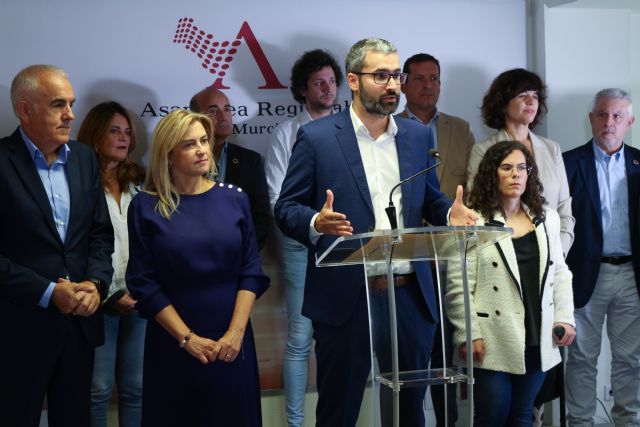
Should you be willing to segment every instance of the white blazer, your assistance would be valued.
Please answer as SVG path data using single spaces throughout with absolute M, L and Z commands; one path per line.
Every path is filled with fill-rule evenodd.
M 472 340 L 483 338 L 485 346 L 485 356 L 482 363 L 474 362 L 474 367 L 517 374 L 525 374 L 525 343 L 524 308 L 520 275 L 514 247 L 510 238 L 506 238 L 493 245 L 470 253 L 467 258 L 469 286 L 471 296 Z M 560 353 L 553 339 L 552 332 L 554 322 L 562 322 L 575 325 L 572 289 L 572 275 L 565 262 L 560 241 L 560 223 L 558 214 L 553 210 L 545 208 L 545 220 L 533 218 L 539 250 L 540 265 L 539 270 L 541 305 L 540 346 L 542 371 L 547 371 L 561 361 Z M 458 346 L 466 341 L 462 279 L 460 265 L 450 261 L 445 302 L 448 317 L 455 328 L 453 342 L 455 346 L 454 363 L 465 367 L 465 362 L 458 359 Z M 507 220 L 498 212 L 490 224 L 486 224 L 483 217 L 476 225 L 504 225 Z
M 571 199 L 566 172 L 560 147 L 555 141 L 539 136 L 529 130 L 529 137 L 532 141 L 533 155 L 537 165 L 539 178 L 544 188 L 542 195 L 545 197 L 548 207 L 557 211 L 560 217 L 562 247 L 565 255 L 568 253 L 574 239 L 574 231 L 575 220 L 572 214 Z M 485 140 L 474 145 L 471 152 L 467 169 L 467 193 L 471 191 L 474 179 L 481 161 L 487 150 L 498 142 L 513 139 L 504 129 L 497 132 Z

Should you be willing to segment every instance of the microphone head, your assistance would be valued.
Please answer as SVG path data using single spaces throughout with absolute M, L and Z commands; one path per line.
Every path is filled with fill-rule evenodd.
M 564 327 L 562 326 L 556 326 L 553 330 L 553 331 L 558 338 L 558 339 L 562 339 L 566 331 Z
M 438 158 L 440 158 L 440 156 L 438 150 L 434 148 L 432 148 L 428 150 L 428 155 L 431 156 Z

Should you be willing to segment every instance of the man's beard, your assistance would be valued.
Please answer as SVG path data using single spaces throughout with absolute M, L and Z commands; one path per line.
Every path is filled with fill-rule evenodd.
M 361 90 L 358 95 L 360 100 L 366 111 L 370 114 L 380 116 L 387 116 L 395 112 L 399 104 L 399 93 L 393 90 L 387 90 L 384 94 L 380 95 L 377 99 L 372 96 L 365 90 L 363 85 L 361 85 Z M 382 98 L 390 95 L 395 96 L 395 102 L 391 103 L 382 101 Z
M 325 111 L 332 110 L 336 99 L 336 97 L 334 97 L 332 102 L 331 103 L 315 100 L 306 100 L 314 111 Z

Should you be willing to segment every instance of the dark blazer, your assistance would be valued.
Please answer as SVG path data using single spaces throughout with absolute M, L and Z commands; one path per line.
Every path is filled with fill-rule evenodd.
M 42 353 L 47 350 L 38 347 L 39 343 L 29 338 L 32 331 L 64 339 L 69 315 L 63 315 L 51 301 L 47 309 L 39 307 L 38 303 L 49 284 L 62 277 L 78 282 L 92 278 L 99 279 L 106 284 L 111 282 L 113 271 L 111 263 L 113 248 L 113 231 L 99 177 L 99 166 L 96 156 L 90 148 L 80 143 L 71 141 L 67 167 L 71 207 L 66 239 L 62 242 L 55 226 L 50 204 L 38 173 L 18 129 L 12 135 L 0 140 L 0 198 L 3 207 L 0 211 L 0 303 L 0 324 L 14 326 L 5 328 L 4 338 L 13 344 L 7 347 L 15 351 Z M 88 343 L 96 347 L 104 342 L 104 330 L 100 311 L 89 317 L 74 316 L 73 320 L 78 322 Z M 6 348 L 0 355 L 0 365 L 2 363 Z M 101 295 L 106 295 L 107 289 L 100 289 Z
M 225 181 L 238 186 L 242 188 L 249 198 L 251 207 L 253 221 L 259 249 L 262 249 L 266 243 L 270 224 L 270 208 L 267 183 L 264 166 L 264 161 L 260 155 L 254 151 L 228 142 L 227 155 L 226 174 Z
M 592 141 L 563 154 L 572 201 L 572 211 L 575 218 L 575 241 L 565 260 L 573 273 L 574 306 L 580 308 L 587 304 L 593 292 L 598 277 L 603 248 L 603 231 L 599 190 Z M 640 240 L 638 234 L 638 198 L 640 187 L 640 151 L 626 144 L 624 150 L 628 186 L 629 218 L 633 263 L 637 287 L 640 292 Z
M 320 211 L 326 199 L 326 189 L 332 189 L 335 198 L 333 209 L 346 215 L 354 229 L 354 234 L 374 230 L 375 219 L 365 171 L 348 109 L 340 113 L 316 120 L 302 127 L 299 131 L 279 198 L 274 209 L 276 223 L 285 234 L 310 247 L 306 278 L 305 293 L 302 313 L 313 320 L 332 325 L 341 325 L 348 319 L 354 309 L 365 281 L 362 266 L 316 268 L 314 252 L 320 254 L 332 244 L 337 236 L 323 235 L 312 245 L 309 236 L 310 223 L 314 214 Z M 435 172 L 429 172 L 402 186 L 403 216 L 404 227 L 421 227 L 423 218 L 435 225 L 445 225 L 447 212 L 451 203 L 439 190 L 438 182 Z M 395 118 L 398 128 L 396 141 L 401 180 L 425 168 L 434 161 L 426 154 L 433 145 L 433 139 L 429 128 L 402 118 Z M 432 319 L 438 319 L 430 268 L 427 262 L 415 262 L 414 267 Z

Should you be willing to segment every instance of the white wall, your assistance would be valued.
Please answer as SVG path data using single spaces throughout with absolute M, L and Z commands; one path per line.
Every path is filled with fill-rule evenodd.
M 544 7 L 544 36 L 545 36 L 543 73 L 549 88 L 549 113 L 546 120 L 546 132 L 548 137 L 555 140 L 566 150 L 586 143 L 591 137 L 591 131 L 587 117 L 594 94 L 599 90 L 606 87 L 620 87 L 632 92 L 632 51 L 637 65 L 638 56 L 632 49 L 632 15 L 628 10 L 618 9 L 613 10 L 599 9 L 564 8 L 552 8 Z M 632 143 L 631 133 L 626 142 Z
M 630 76 L 631 84 L 630 88 L 632 94 L 635 98 L 635 103 L 636 107 L 634 111 L 636 117 L 640 116 L 638 113 L 640 110 L 640 11 L 636 10 L 630 13 Z M 632 133 L 638 138 L 640 134 L 640 120 L 636 120 L 632 129 Z
M 233 40 L 244 21 L 248 22 L 280 81 L 287 86 L 291 65 L 303 51 L 315 48 L 326 48 L 342 62 L 349 46 L 358 39 L 370 36 L 384 37 L 396 44 L 402 60 L 419 51 L 431 52 L 442 61 L 443 75 L 441 109 L 468 119 L 480 137 L 488 132 L 481 124 L 478 108 L 483 94 L 494 76 L 505 69 L 525 65 L 526 60 L 524 0 L 456 0 L 452 2 L 407 0 L 393 1 L 370 0 L 365 3 L 330 0 L 302 6 L 296 1 L 263 2 L 255 0 L 236 0 L 232 3 L 208 0 L 191 0 L 179 2 L 125 1 L 95 2 L 64 0 L 54 3 L 44 0 L 31 0 L 3 5 L 0 26 L 6 36 L 0 39 L 3 62 L 0 75 L 0 134 L 11 133 L 16 123 L 8 103 L 10 82 L 17 71 L 32 63 L 54 63 L 68 70 L 78 99 L 76 129 L 86 113 L 93 105 L 106 99 L 117 99 L 138 116 L 138 125 L 143 131 L 141 152 L 147 151 L 147 137 L 159 119 L 142 113 L 148 101 L 157 109 L 161 106 L 186 106 L 192 94 L 213 82 L 212 75 L 202 68 L 195 54 L 171 42 L 179 17 L 191 17 L 200 28 L 214 35 L 216 40 Z M 287 106 L 294 103 L 288 89 L 257 90 L 264 82 L 253 58 L 243 41 L 225 79 L 232 104 L 247 106 L 247 116 L 235 116 L 235 122 L 256 125 L 274 125 L 288 118 L 286 114 L 258 117 L 256 101 L 264 101 Z M 235 140 L 264 154 L 269 134 L 243 135 Z M 340 96 L 343 101 L 351 98 L 344 84 Z

